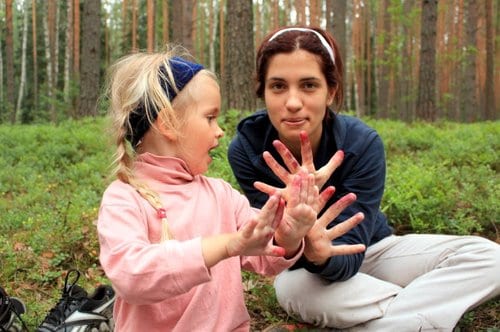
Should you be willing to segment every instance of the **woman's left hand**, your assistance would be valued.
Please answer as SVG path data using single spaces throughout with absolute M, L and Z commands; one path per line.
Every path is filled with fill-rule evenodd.
M 329 207 L 316 222 L 310 230 L 305 238 L 305 244 L 304 255 L 307 260 L 317 265 L 323 265 L 331 256 L 355 254 L 362 252 L 367 248 L 362 244 L 346 245 L 332 245 L 332 241 L 346 233 L 364 220 L 364 215 L 361 211 L 346 220 L 330 228 L 328 226 L 344 209 L 356 200 L 356 195 L 351 193 L 344 196 Z M 319 209 L 325 204 L 324 199 L 328 199 L 326 195 L 325 198 L 319 200 Z M 332 187 L 328 187 L 325 191 Z

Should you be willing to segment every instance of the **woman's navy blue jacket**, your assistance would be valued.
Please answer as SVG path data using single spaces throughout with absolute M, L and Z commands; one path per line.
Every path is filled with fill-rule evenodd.
M 344 235 L 333 240 L 333 244 L 365 244 L 367 247 L 392 234 L 392 229 L 388 224 L 386 216 L 379 210 L 384 189 L 386 168 L 383 142 L 375 130 L 369 127 L 356 117 L 341 115 L 329 111 L 328 115 L 325 119 L 320 145 L 314 159 L 314 164 L 317 170 L 327 163 L 337 150 L 344 150 L 344 160 L 324 186 L 331 185 L 336 188 L 334 197 L 328 202 L 327 207 L 347 193 L 356 193 L 357 200 L 343 211 L 338 217 L 330 223 L 329 227 L 347 219 L 360 211 L 364 213 L 365 219 L 361 223 Z M 268 196 L 254 188 L 253 183 L 259 181 L 278 187 L 285 187 L 280 179 L 274 175 L 262 157 L 263 151 L 269 151 L 282 166 L 286 167 L 271 143 L 278 138 L 278 134 L 268 118 L 267 111 L 259 111 L 244 119 L 238 124 L 237 133 L 229 146 L 228 159 L 239 185 L 253 206 L 261 208 L 267 200 Z M 364 258 L 364 252 L 353 255 L 332 256 L 323 266 L 314 265 L 303 257 L 291 268 L 304 268 L 331 281 L 340 281 L 348 279 L 357 273 Z

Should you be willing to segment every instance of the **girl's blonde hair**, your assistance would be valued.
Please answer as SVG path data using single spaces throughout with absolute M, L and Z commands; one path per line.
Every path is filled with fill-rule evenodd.
M 180 92 L 175 83 L 169 61 L 175 56 L 188 57 L 187 52 L 179 48 L 157 53 L 134 53 L 121 58 L 109 68 L 106 87 L 106 95 L 109 101 L 108 115 L 110 119 L 110 134 L 116 146 L 115 157 L 113 161 L 114 168 L 111 174 L 120 180 L 133 186 L 141 196 L 147 200 L 156 210 L 163 222 L 162 241 L 173 237 L 169 232 L 165 214 L 158 194 L 134 178 L 133 163 L 136 158 L 136 149 L 141 145 L 140 141 L 133 147 L 130 138 L 136 129 L 132 127 L 131 116 L 137 115 L 137 112 L 144 112 L 139 116 L 145 116 L 151 130 L 158 130 L 155 125 L 155 119 L 158 117 L 162 126 L 179 134 L 180 130 L 186 119 L 186 114 L 182 111 L 190 101 L 189 85 L 171 102 L 160 82 L 164 82 L 174 89 L 176 94 Z M 215 79 L 215 75 L 207 70 L 199 71 Z M 164 70 L 160 70 L 163 66 Z

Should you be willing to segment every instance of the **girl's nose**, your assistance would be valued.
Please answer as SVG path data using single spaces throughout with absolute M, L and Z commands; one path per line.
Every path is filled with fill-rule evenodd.
M 216 136 L 218 139 L 223 137 L 224 136 L 224 132 L 221 127 L 217 124 L 217 127 Z

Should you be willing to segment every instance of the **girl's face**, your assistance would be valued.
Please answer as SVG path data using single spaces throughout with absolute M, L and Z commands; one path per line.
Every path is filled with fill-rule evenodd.
M 194 88 L 190 89 L 192 100 L 188 104 L 183 111 L 187 114 L 186 122 L 181 129 L 182 136 L 177 140 L 176 157 L 185 161 L 189 169 L 193 175 L 202 174 L 206 172 L 212 159 L 209 153 L 218 146 L 218 141 L 224 134 L 217 122 L 217 118 L 220 112 L 221 100 L 219 86 L 213 79 L 206 75 L 196 75 L 189 84 L 197 84 Z
M 300 155 L 300 140 L 299 135 L 300 131 L 306 131 L 312 144 L 313 152 L 318 147 L 322 131 L 322 123 L 327 107 L 333 102 L 334 91 L 328 87 L 324 76 L 317 58 L 314 54 L 304 50 L 297 50 L 291 53 L 280 53 L 273 56 L 269 61 L 265 82 L 264 96 L 265 102 L 271 122 L 278 132 L 280 140 L 289 148 L 296 157 Z

